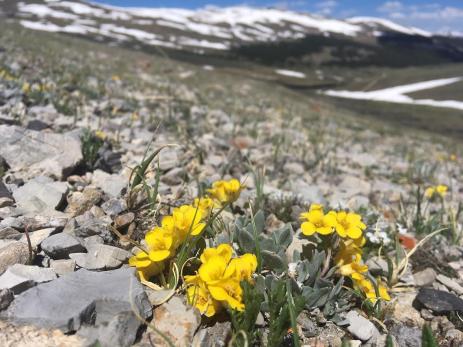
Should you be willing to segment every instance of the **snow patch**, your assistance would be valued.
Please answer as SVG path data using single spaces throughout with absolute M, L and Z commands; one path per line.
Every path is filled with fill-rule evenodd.
M 275 70 L 275 71 L 277 74 L 289 77 L 298 78 L 306 78 L 306 74 L 305 74 L 301 72 L 289 70 L 279 69 Z
M 447 100 L 419 99 L 414 99 L 404 94 L 414 93 L 413 92 L 435 88 L 455 83 L 463 80 L 463 77 L 456 77 L 452 78 L 440 79 L 421 82 L 379 90 L 366 92 L 358 91 L 346 91 L 330 90 L 323 92 L 326 95 L 343 98 L 362 100 L 368 100 L 377 101 L 406 104 L 423 105 L 458 109 L 463 110 L 463 101 Z

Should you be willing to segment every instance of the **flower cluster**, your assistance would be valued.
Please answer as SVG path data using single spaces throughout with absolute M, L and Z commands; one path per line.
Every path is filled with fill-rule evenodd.
M 367 278 L 368 266 L 362 263 L 362 247 L 365 243 L 365 239 L 361 238 L 354 240 L 350 239 L 342 240 L 340 246 L 337 256 L 335 258 L 336 265 L 339 266 L 339 273 L 343 276 L 350 277 L 353 283 L 354 287 L 364 293 L 367 299 L 374 305 L 379 298 L 389 301 L 390 297 L 385 286 L 381 282 L 378 278 L 376 282 L 379 296 L 378 298 L 374 285 L 371 280 Z
M 257 260 L 255 255 L 251 254 L 245 254 L 239 257 L 232 258 L 233 248 L 227 244 L 222 244 L 215 248 L 208 248 L 204 250 L 200 258 L 202 264 L 199 269 L 196 275 L 189 276 L 185 276 L 185 281 L 189 286 L 187 290 L 187 296 L 190 303 L 199 309 L 201 313 L 209 317 L 215 315 L 222 307 L 226 306 L 234 310 L 243 311 L 245 307 L 242 301 L 243 291 L 240 284 L 243 281 L 252 282 L 252 275 L 255 271 L 257 267 Z
M 328 235 L 336 232 L 341 238 L 348 238 L 356 240 L 363 237 L 363 232 L 366 228 L 366 226 L 362 221 L 360 215 L 350 212 L 341 211 L 337 212 L 332 210 L 325 214 L 322 205 L 316 204 L 311 204 L 309 211 L 301 214 L 301 219 L 305 220 L 301 226 L 302 233 L 306 236 L 310 236 L 316 233 L 323 235 Z
M 175 255 L 177 248 L 190 236 L 194 236 L 198 235 L 202 232 L 206 225 L 203 221 L 206 212 L 201 209 L 187 204 L 174 209 L 172 215 L 164 217 L 161 222 L 161 226 L 156 227 L 145 235 L 146 251 L 142 251 L 129 259 L 129 265 L 135 266 L 141 279 L 147 281 L 151 277 L 161 272 L 164 268 L 164 261 L 169 258 Z
M 438 185 L 436 186 L 432 186 L 426 189 L 425 192 L 425 197 L 429 199 L 431 199 L 435 197 L 435 196 L 439 196 L 443 199 L 447 195 L 448 189 L 449 188 L 445 185 Z

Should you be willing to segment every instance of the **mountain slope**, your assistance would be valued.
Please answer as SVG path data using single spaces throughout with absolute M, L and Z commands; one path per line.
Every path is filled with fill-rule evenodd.
M 273 47 L 281 43 L 299 46 L 298 50 L 323 54 L 326 46 L 335 46 L 347 51 L 350 58 L 330 59 L 341 53 L 335 52 L 326 59 L 322 59 L 321 63 L 348 63 L 352 61 L 369 64 L 382 64 L 375 59 L 367 59 L 372 55 L 384 56 L 383 47 L 393 50 L 405 42 L 409 46 L 428 50 L 434 59 L 424 59 L 425 63 L 440 61 L 463 61 L 463 49 L 454 44 L 458 39 L 446 40 L 445 44 L 438 37 L 419 29 L 405 27 L 383 19 L 373 18 L 354 18 L 346 21 L 331 19 L 309 14 L 275 9 L 260 9 L 241 6 L 225 8 L 208 7 L 203 9 L 195 10 L 164 8 L 121 8 L 81 1 L 60 1 L 34 0 L 28 3 L 12 0 L 0 1 L 0 14 L 18 21 L 24 27 L 30 29 L 78 35 L 94 40 L 111 42 L 134 47 L 161 47 L 162 49 L 199 54 L 222 56 L 240 56 L 246 59 L 258 60 L 241 50 L 242 47 Z M 277 61 L 283 63 L 289 58 L 296 58 L 292 55 L 287 55 Z

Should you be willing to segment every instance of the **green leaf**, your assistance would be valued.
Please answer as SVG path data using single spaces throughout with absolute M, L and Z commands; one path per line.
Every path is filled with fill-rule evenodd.
M 436 338 L 435 338 L 431 329 L 429 326 L 430 325 L 424 325 L 422 331 L 422 347 L 438 347 L 438 344 Z
M 271 234 L 272 238 L 274 241 L 275 245 L 278 245 L 278 247 L 285 249 L 291 244 L 293 237 L 293 230 L 291 224 L 288 223 L 281 228 L 277 230 L 276 230 Z
M 244 253 L 253 253 L 254 251 L 255 244 L 253 234 L 248 232 L 246 228 L 241 228 L 237 227 L 235 232 L 236 238 L 237 236 L 237 241 L 241 249 Z
M 267 269 L 277 272 L 282 272 L 286 270 L 287 269 L 287 265 L 285 260 L 280 256 L 276 253 L 265 250 L 263 250 L 261 254 L 262 256 L 263 262 L 263 266 Z
M 386 338 L 386 347 L 395 347 L 395 345 L 392 337 L 389 333 Z

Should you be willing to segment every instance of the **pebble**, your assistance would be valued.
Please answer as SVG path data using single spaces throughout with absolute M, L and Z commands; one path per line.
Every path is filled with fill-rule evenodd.
M 29 260 L 29 250 L 28 246 L 24 243 L 20 242 L 14 242 L 4 247 L 0 248 L 0 274 L 4 273 L 10 265 L 19 264 L 27 264 Z

